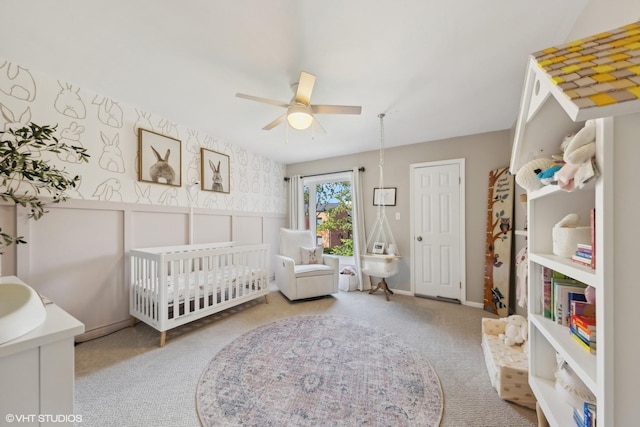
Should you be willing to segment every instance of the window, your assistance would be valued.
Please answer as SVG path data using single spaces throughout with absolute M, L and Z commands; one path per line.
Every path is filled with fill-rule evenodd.
M 348 256 L 353 256 L 352 225 L 351 207 L 352 203 L 350 173 L 333 174 L 303 178 L 305 205 L 304 203 L 305 227 L 316 233 L 318 244 L 324 247 L 326 253 Z

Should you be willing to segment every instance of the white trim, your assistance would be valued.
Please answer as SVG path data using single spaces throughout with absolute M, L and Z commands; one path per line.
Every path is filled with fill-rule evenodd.
M 336 173 L 324 174 L 312 176 L 302 176 L 303 185 L 319 184 L 331 182 L 342 181 L 351 181 L 352 171 L 348 171 L 344 172 L 340 172 Z
M 309 200 L 315 200 L 316 196 L 316 185 L 337 182 L 341 182 L 345 181 L 350 183 L 352 191 L 353 193 L 352 171 L 348 171 L 346 172 L 342 172 L 310 176 L 306 177 L 302 176 L 301 180 L 302 184 L 299 188 L 303 189 L 306 185 L 309 189 Z M 312 207 L 310 202 L 309 204 L 309 228 L 315 236 L 317 233 L 317 226 L 316 221 L 311 220 Z M 314 203 L 313 210 L 314 218 L 317 214 Z M 304 214 L 302 213 L 301 217 L 304 218 Z M 299 199 L 303 201 L 303 196 Z M 303 205 L 299 208 L 302 209 Z
M 468 305 L 466 299 L 466 231 L 465 227 L 466 221 L 466 210 L 465 201 L 466 195 L 465 184 L 466 180 L 465 169 L 465 158 L 447 160 L 410 164 L 410 190 L 409 194 L 412 196 L 414 191 L 414 180 L 415 170 L 419 168 L 449 165 L 458 165 L 460 174 L 460 198 L 459 202 L 460 206 L 460 257 L 459 261 L 460 267 L 460 279 L 461 283 L 460 296 L 460 302 L 464 305 Z M 414 248 L 413 241 L 415 233 L 414 228 L 414 199 L 410 196 L 410 240 L 411 238 L 409 266 L 414 266 Z M 411 294 L 415 295 L 415 273 L 413 268 L 410 268 Z

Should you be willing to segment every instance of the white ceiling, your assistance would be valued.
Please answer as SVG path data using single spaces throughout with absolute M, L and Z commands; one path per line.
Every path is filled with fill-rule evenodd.
M 391 1 L 365 0 L 55 0 L 1 0 L 0 56 L 36 71 L 164 117 L 202 133 L 244 147 L 285 164 L 378 149 L 380 142 L 379 113 L 385 113 L 385 147 L 390 147 L 510 128 L 516 120 L 528 53 L 563 42 L 589 0 L 413 0 Z M 283 108 L 236 98 L 236 91 L 289 103 L 292 95 L 290 84 L 297 81 L 301 70 L 318 76 L 311 100 L 313 104 L 362 105 L 362 115 L 317 115 L 327 134 L 288 130 L 283 124 L 267 132 L 261 128 L 284 112 Z

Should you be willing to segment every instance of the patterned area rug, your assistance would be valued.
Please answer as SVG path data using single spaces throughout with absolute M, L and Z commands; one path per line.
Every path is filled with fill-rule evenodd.
M 383 426 L 438 426 L 442 417 L 443 403 L 442 389 L 438 377 L 427 360 L 396 337 L 379 331 L 367 324 L 348 317 L 328 315 L 310 315 L 286 318 L 259 327 L 241 336 L 219 352 L 205 369 L 197 385 L 196 402 L 199 419 L 204 426 L 235 425 L 278 426 L 312 426 L 323 425 L 346 426 L 376 425 Z

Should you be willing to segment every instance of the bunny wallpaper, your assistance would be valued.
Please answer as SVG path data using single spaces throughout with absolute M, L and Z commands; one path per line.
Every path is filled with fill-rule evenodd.
M 56 135 L 61 141 L 86 148 L 91 156 L 88 163 L 77 163 L 75 159 L 61 154 L 51 158 L 52 162 L 81 178 L 81 183 L 69 197 L 75 199 L 152 204 L 172 206 L 190 206 L 190 197 L 194 207 L 253 212 L 286 213 L 286 198 L 284 182 L 285 166 L 263 156 L 252 153 L 240 146 L 205 135 L 164 118 L 95 93 L 58 78 L 63 76 L 49 77 L 10 61 L 0 59 L 0 124 L 6 129 L 19 128 L 31 122 L 41 125 L 57 125 Z M 171 186 L 138 180 L 138 128 L 145 129 L 181 141 L 181 153 L 171 154 L 172 158 L 181 158 L 181 177 L 176 177 L 174 182 L 181 182 L 180 186 Z M 200 190 L 200 185 L 187 191 L 187 185 L 201 180 L 201 147 L 229 156 L 229 190 L 222 193 Z

